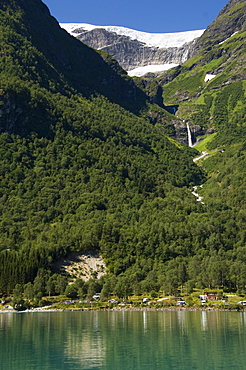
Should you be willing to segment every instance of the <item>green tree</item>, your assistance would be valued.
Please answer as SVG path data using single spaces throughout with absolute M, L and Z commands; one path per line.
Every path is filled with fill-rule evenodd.
M 30 300 L 34 298 L 34 288 L 32 283 L 30 282 L 28 282 L 28 283 L 24 285 L 24 296 L 28 299 Z
M 117 282 L 115 286 L 115 293 L 119 298 L 123 298 L 127 299 L 128 297 L 132 292 L 132 290 L 130 282 L 128 278 L 129 277 L 123 276 L 119 276 L 117 280 Z
M 20 284 L 16 284 L 15 288 L 13 290 L 13 306 L 15 310 L 20 311 L 25 310 L 27 307 L 27 305 L 23 298 L 22 286 Z
M 56 275 L 51 275 L 53 276 L 50 276 L 46 283 L 46 292 L 49 296 L 50 298 L 50 296 L 55 294 L 56 292 Z
M 20 284 L 16 284 L 15 288 L 13 290 L 13 300 L 15 303 L 23 299 L 23 290 L 21 285 Z
M 65 290 L 65 293 L 63 293 L 67 296 L 66 297 L 74 299 L 75 298 L 77 298 L 78 294 L 78 289 L 75 284 L 70 284 L 69 286 L 68 284 Z
M 62 275 L 58 275 L 56 279 L 55 286 L 55 292 L 58 294 L 63 294 L 65 291 L 67 284 L 67 279 Z
M 101 298 L 104 299 L 109 298 L 112 292 L 111 288 L 111 284 L 109 280 L 106 280 L 103 285 L 101 293 Z
M 87 297 L 90 299 L 96 294 L 96 283 L 94 279 L 90 279 L 88 283 Z
M 36 297 L 39 293 L 43 296 L 45 293 L 46 289 L 47 271 L 42 268 L 41 267 L 38 271 L 37 275 L 34 280 L 34 291 Z

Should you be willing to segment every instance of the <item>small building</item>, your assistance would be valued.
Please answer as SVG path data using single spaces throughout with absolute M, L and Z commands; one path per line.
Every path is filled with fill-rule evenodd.
M 218 293 L 216 292 L 210 292 L 199 296 L 200 301 L 215 300 L 217 299 L 218 295 Z
M 217 293 L 216 292 L 213 292 L 205 294 L 207 295 L 207 299 L 210 300 L 216 300 L 217 298 Z

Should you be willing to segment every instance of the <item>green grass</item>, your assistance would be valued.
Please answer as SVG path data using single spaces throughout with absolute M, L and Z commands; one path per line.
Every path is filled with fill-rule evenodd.
M 199 151 L 205 151 L 210 152 L 207 148 L 207 144 L 213 140 L 217 133 L 212 133 L 214 134 L 205 135 L 203 140 L 196 145 L 195 148 Z

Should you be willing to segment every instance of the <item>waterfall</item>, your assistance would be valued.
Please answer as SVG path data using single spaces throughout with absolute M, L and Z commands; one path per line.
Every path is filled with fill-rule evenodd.
M 188 124 L 189 123 L 186 123 L 187 127 L 188 139 L 188 146 L 191 147 L 193 146 L 191 134 L 190 128 Z

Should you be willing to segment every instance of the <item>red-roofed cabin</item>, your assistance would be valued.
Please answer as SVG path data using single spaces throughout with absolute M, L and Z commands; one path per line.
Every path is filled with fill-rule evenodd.
M 209 299 L 216 300 L 217 298 L 217 293 L 206 293 L 207 297 L 207 299 Z

